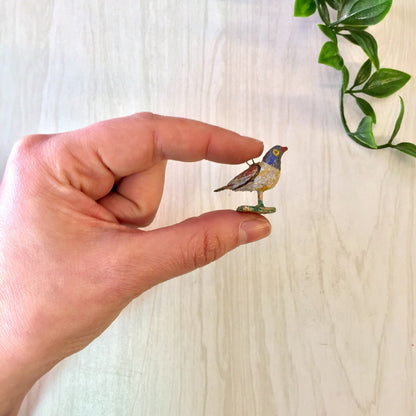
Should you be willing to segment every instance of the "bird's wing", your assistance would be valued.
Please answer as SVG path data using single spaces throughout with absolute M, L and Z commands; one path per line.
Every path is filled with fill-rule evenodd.
M 259 164 L 257 163 L 253 163 L 253 164 L 249 166 L 249 168 L 244 171 L 230 181 L 227 185 L 227 189 L 237 190 L 237 189 L 242 187 L 255 178 L 259 173 L 261 168 Z

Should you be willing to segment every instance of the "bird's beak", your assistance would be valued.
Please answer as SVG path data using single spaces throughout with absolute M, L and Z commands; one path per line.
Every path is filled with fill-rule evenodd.
M 288 150 L 288 148 L 286 147 L 281 147 L 282 154 Z

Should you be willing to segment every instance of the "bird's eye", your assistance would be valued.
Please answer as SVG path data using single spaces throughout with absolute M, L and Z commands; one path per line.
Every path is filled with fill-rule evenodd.
M 278 157 L 276 156 L 278 156 L 280 152 L 276 149 L 274 149 L 273 152 L 274 156 Z

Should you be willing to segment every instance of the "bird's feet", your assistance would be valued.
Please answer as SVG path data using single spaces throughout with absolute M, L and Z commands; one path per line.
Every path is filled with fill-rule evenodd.
M 263 201 L 259 200 L 257 205 L 255 206 L 251 206 L 245 205 L 237 207 L 237 211 L 242 212 L 253 212 L 261 214 L 268 214 L 277 212 L 275 207 L 265 207 L 263 203 Z

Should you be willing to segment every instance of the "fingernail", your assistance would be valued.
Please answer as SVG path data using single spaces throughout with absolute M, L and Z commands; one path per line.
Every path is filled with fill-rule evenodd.
M 239 243 L 242 244 L 250 243 L 261 239 L 269 235 L 271 231 L 271 227 L 270 222 L 261 217 L 259 218 L 246 220 L 240 224 L 239 235 Z

